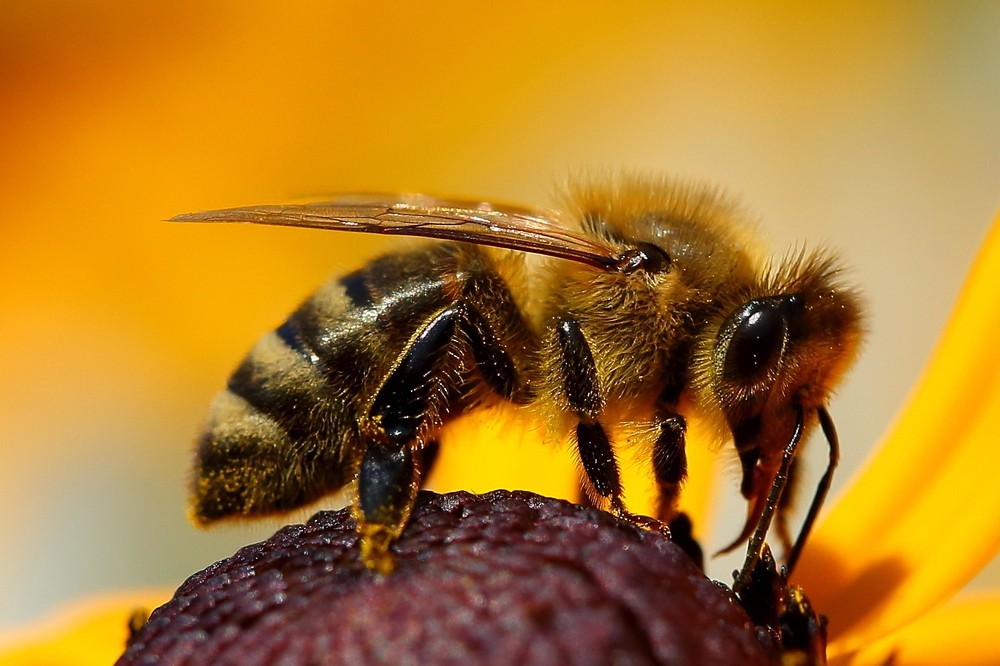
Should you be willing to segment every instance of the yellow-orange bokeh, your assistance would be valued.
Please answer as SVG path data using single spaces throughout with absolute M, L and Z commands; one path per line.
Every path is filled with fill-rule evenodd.
M 189 444 L 208 401 L 245 350 L 328 275 L 357 265 L 385 245 L 376 239 L 293 230 L 175 225 L 160 220 L 192 209 L 281 201 L 347 190 L 421 190 L 531 202 L 546 202 L 554 181 L 577 169 L 639 168 L 705 178 L 741 192 L 779 245 L 798 239 L 832 240 L 858 269 L 876 313 L 867 355 L 834 409 L 848 454 L 862 452 L 876 439 L 926 356 L 997 200 L 998 110 L 990 91 L 999 70 L 994 42 L 982 36 L 997 13 L 985 7 L 942 10 L 891 5 L 819 7 L 663 3 L 570 5 L 515 2 L 491 8 L 455 2 L 372 5 L 361 3 L 117 3 L 5 3 L 0 12 L 0 278 L 0 499 L 6 511 L 0 546 L 0 623 L 30 618 L 69 596 L 112 587 L 171 583 L 263 533 L 242 529 L 208 536 L 184 523 L 184 487 Z M 731 481 L 710 494 L 723 513 L 739 513 Z

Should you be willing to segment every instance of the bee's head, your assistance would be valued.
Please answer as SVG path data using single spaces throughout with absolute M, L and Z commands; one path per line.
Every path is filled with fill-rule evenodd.
M 720 304 L 719 312 L 696 348 L 700 376 L 695 380 L 704 400 L 719 407 L 740 453 L 756 450 L 762 458 L 779 453 L 792 434 L 798 413 L 805 414 L 808 422 L 813 422 L 816 409 L 824 404 L 855 356 L 863 330 L 858 294 L 838 282 L 839 271 L 831 257 L 820 254 L 807 257 L 798 256 L 767 274 L 759 284 L 732 296 L 729 302 Z

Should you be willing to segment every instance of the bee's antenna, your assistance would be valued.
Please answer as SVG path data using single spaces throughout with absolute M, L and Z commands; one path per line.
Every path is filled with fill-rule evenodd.
M 821 406 L 816 410 L 820 424 L 829 446 L 829 458 L 826 470 L 818 484 L 805 519 L 793 546 L 786 559 L 787 576 L 791 574 L 798 560 L 816 518 L 823 505 L 831 484 L 833 473 L 839 461 L 840 453 L 839 439 L 832 419 L 825 407 Z
M 804 429 L 804 414 L 801 406 L 796 404 L 796 425 L 791 437 L 782 454 L 781 464 L 773 480 L 763 509 L 748 544 L 747 554 L 741 570 L 737 573 L 734 583 L 733 588 L 737 593 L 749 583 L 753 571 L 761 555 L 764 545 L 765 538 L 776 508 L 780 500 L 787 482 L 791 466 Z

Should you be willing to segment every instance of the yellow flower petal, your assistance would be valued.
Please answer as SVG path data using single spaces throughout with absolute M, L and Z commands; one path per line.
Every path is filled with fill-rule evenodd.
M 712 514 L 717 507 L 716 501 L 721 462 L 718 452 L 712 449 L 707 440 L 699 436 L 698 424 L 692 422 L 686 444 L 687 474 L 679 499 L 679 509 L 687 514 L 691 519 L 695 538 L 704 542 L 710 534 L 710 529 L 713 523 Z M 646 447 L 619 446 L 619 459 L 626 502 L 629 510 L 641 515 L 656 516 L 658 507 L 658 490 L 653 480 L 650 452 Z
M 831 661 L 831 666 L 859 666 L 892 664 L 896 666 L 909 666 L 947 664 L 951 666 L 979 666 L 983 664 L 1000 664 L 1000 643 L 997 639 L 997 623 L 1000 616 L 1000 593 L 956 600 L 908 625 L 903 629 L 853 654 Z
M 513 407 L 501 404 L 489 409 L 470 412 L 448 423 L 440 435 L 440 452 L 434 472 L 428 481 L 428 488 L 440 492 L 463 490 L 480 493 L 498 489 L 522 489 L 553 497 L 575 499 L 578 493 L 575 462 L 569 453 L 557 446 L 546 445 L 543 441 L 543 425 L 522 417 Z
M 438 493 L 462 490 L 481 493 L 497 489 L 519 489 L 576 502 L 580 494 L 577 456 L 571 444 L 560 445 L 544 441 L 545 426 L 515 407 L 501 403 L 488 409 L 470 412 L 448 423 L 440 435 L 440 454 L 427 486 Z M 687 446 L 688 476 L 680 498 L 680 509 L 691 517 L 696 538 L 704 538 L 710 525 L 720 460 L 701 433 L 701 425 L 692 422 Z M 628 427 L 615 434 L 624 495 L 629 510 L 647 516 L 656 516 L 657 498 L 648 449 L 629 445 Z
M 893 631 L 952 595 L 996 554 L 1000 545 L 1000 485 L 995 477 L 1000 461 L 996 430 L 1000 417 L 1000 358 L 996 337 L 1000 327 L 1000 222 L 998 218 L 979 255 L 941 342 L 909 404 L 872 459 L 817 530 L 795 579 L 807 589 L 816 607 L 830 617 L 831 653 L 848 652 Z
M 146 590 L 125 593 L 107 594 L 77 602 L 24 629 L 7 632 L 0 636 L 0 662 L 6 666 L 47 666 L 101 664 L 112 664 L 124 651 L 128 630 L 128 619 L 137 608 L 150 611 L 170 598 L 172 592 L 164 590 Z

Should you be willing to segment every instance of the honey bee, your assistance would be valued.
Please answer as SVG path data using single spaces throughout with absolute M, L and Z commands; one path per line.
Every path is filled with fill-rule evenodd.
M 782 526 L 788 503 L 784 495 L 800 440 L 819 422 L 829 442 L 830 461 L 787 561 L 793 566 L 829 486 L 840 447 L 825 402 L 856 354 L 862 328 L 860 298 L 840 281 L 840 266 L 829 253 L 796 253 L 774 264 L 758 259 L 750 233 L 731 204 L 711 189 L 680 185 L 665 179 L 624 176 L 568 186 L 559 211 L 412 195 L 356 195 L 305 205 L 255 206 L 179 215 L 177 221 L 240 222 L 398 235 L 437 239 L 375 259 L 359 270 L 327 282 L 249 353 L 214 403 L 195 453 L 191 514 L 196 523 L 290 511 L 356 481 L 355 509 L 364 564 L 382 574 L 392 570 L 391 546 L 404 529 L 423 479 L 427 476 L 439 429 L 455 416 L 503 400 L 543 417 L 556 433 L 576 444 L 585 489 L 594 504 L 647 529 L 662 527 L 676 515 L 678 492 L 686 474 L 685 435 L 689 417 L 703 417 L 734 445 L 742 467 L 741 493 L 748 501 L 747 521 L 731 548 L 750 538 L 743 577 L 756 565 L 774 514 Z M 660 496 L 656 517 L 630 514 L 624 502 L 612 428 L 637 408 L 644 416 L 640 434 Z

